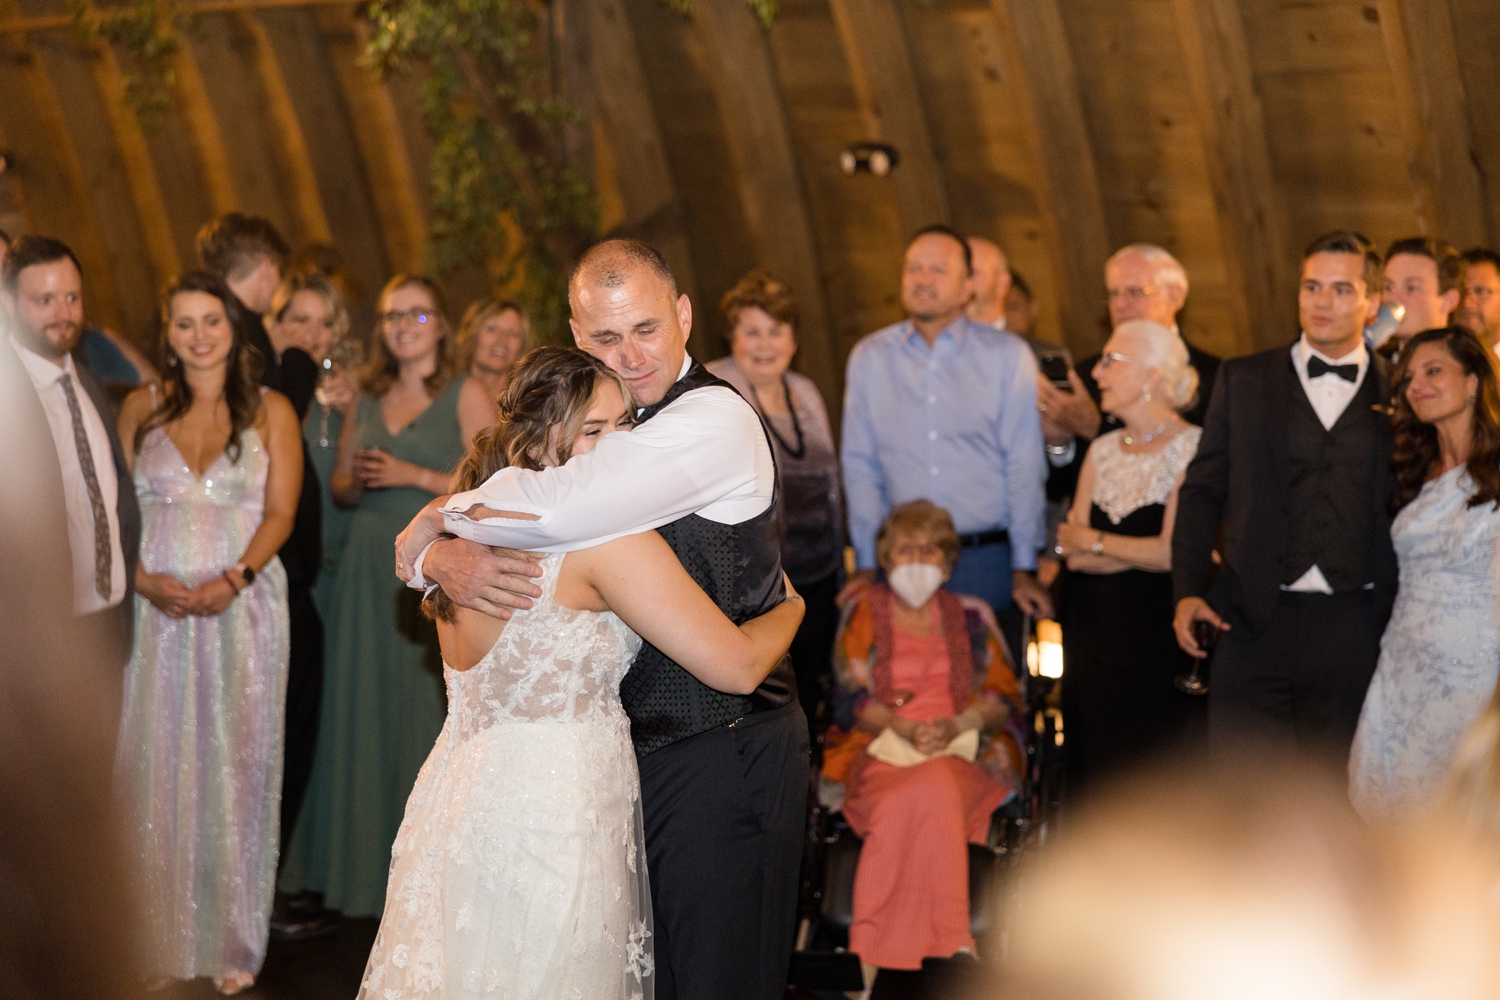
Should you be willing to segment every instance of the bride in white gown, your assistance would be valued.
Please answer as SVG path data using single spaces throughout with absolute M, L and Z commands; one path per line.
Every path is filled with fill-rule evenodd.
M 475 997 L 511 1000 L 650 1000 L 653 994 L 652 926 L 636 761 L 617 688 L 645 637 L 709 686 L 744 693 L 754 690 L 784 654 L 802 618 L 802 603 L 788 583 L 788 600 L 761 617 L 736 627 L 690 578 L 660 536 L 649 530 L 581 551 L 542 557 L 541 598 L 507 623 L 452 604 L 439 590 L 425 605 L 438 623 L 448 691 L 448 720 L 414 787 L 393 850 L 385 910 L 360 992 L 362 1000 Z M 478 437 L 455 478 L 455 489 L 472 489 L 505 465 L 539 468 L 590 450 L 601 436 L 628 425 L 628 395 L 617 375 L 582 352 L 542 347 L 517 363 L 500 401 L 500 422 Z
M 1416 334 L 1404 355 L 1407 381 L 1398 384 L 1394 458 L 1401 507 L 1390 529 L 1400 565 L 1399 591 L 1381 646 L 1381 657 L 1364 703 L 1349 762 L 1350 794 L 1357 811 L 1368 820 L 1394 818 L 1426 804 L 1439 792 L 1463 736 L 1494 696 L 1500 668 L 1500 504 L 1500 392 L 1487 350 L 1471 332 L 1449 328 Z

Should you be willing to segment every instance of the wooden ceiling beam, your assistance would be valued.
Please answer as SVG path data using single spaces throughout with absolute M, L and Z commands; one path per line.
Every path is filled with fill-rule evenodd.
M 1377 8 L 1397 102 L 1419 231 L 1465 247 L 1485 243 L 1487 215 L 1482 180 L 1475 164 L 1468 103 L 1458 62 L 1453 20 L 1448 0 L 1378 0 Z
M 799 369 L 815 381 L 827 401 L 842 399 L 843 373 L 829 320 L 811 218 L 779 84 L 766 36 L 747 4 L 717 1 L 694 4 L 691 27 L 706 55 L 704 68 L 718 106 L 732 163 L 728 165 L 735 179 L 753 244 L 755 259 L 795 289 L 801 314 Z
M 1060 314 L 1064 337 L 1076 356 L 1092 354 L 1102 346 L 1104 335 L 1096 320 L 1103 287 L 1103 268 L 1111 249 L 1093 149 L 1077 87 L 1077 75 L 1057 0 L 991 0 L 991 7 L 1000 23 L 1006 61 L 1012 69 L 1013 83 L 1020 97 L 1021 115 L 1034 164 L 1044 243 L 1048 246 L 1060 294 Z
M 216 214 L 222 214 L 240 209 L 241 203 L 225 141 L 196 59 L 191 50 L 191 43 L 185 39 L 173 62 L 176 79 L 176 94 L 184 112 L 211 203 Z
M 1173 0 L 1174 12 L 1211 184 L 1234 322 L 1236 344 L 1242 352 L 1266 348 L 1285 342 L 1295 318 L 1295 287 L 1290 266 L 1286 214 L 1274 177 L 1263 109 L 1255 87 L 1242 18 L 1235 0 Z
M 945 181 L 934 148 L 903 20 L 894 0 L 828 0 L 848 67 L 866 134 L 863 139 L 889 143 L 899 151 L 899 164 L 888 178 L 895 198 L 904 235 L 908 236 L 926 225 L 952 222 Z

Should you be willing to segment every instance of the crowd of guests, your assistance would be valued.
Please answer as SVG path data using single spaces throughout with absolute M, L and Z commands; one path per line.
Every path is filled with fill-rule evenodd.
M 863 843 L 850 945 L 873 968 L 918 969 L 924 958 L 970 950 L 965 843 L 984 841 L 993 811 L 1016 792 L 1025 757 L 1019 658 L 1026 618 L 1058 617 L 1066 639 L 1066 767 L 1074 791 L 1179 747 L 1257 739 L 1269 752 L 1348 760 L 1352 801 L 1371 820 L 1422 808 L 1494 695 L 1500 664 L 1500 383 L 1500 255 L 1413 237 L 1380 254 L 1357 232 L 1332 232 L 1309 245 L 1300 268 L 1298 339 L 1269 351 L 1223 362 L 1194 345 L 1178 322 L 1190 293 L 1187 271 L 1162 247 L 1133 243 L 1111 256 L 1101 276 L 1110 329 L 1101 353 L 1081 361 L 1035 336 L 1036 302 L 997 244 L 932 225 L 908 243 L 900 278 L 905 320 L 863 338 L 849 356 L 839 441 L 815 384 L 793 370 L 800 314 L 791 288 L 754 270 L 722 298 L 731 354 L 707 366 L 755 407 L 772 445 L 783 567 L 807 606 L 790 655 L 820 769 Z M 116 775 L 143 874 L 148 970 L 163 981 L 211 976 L 226 995 L 253 985 L 271 929 L 291 937 L 322 933 L 339 916 L 379 916 L 406 798 L 443 725 L 447 703 L 435 629 L 392 569 L 392 541 L 448 482 L 478 433 L 497 421 L 496 402 L 517 360 L 537 346 L 524 308 L 501 297 L 471 303 L 455 328 L 439 287 L 421 275 L 395 275 L 375 297 L 370 331 L 350 320 L 367 310 L 329 252 L 301 267 L 269 222 L 235 212 L 208 223 L 198 236 L 201 265 L 165 291 L 155 358 L 84 320 L 82 267 L 66 244 L 36 235 L 1 241 L 0 299 L 12 344 L 55 437 L 68 516 L 75 618 L 111 656 L 121 715 Z M 1208 699 L 1175 683 L 1212 652 Z M 1380 305 L 1400 306 L 1393 332 L 1375 342 Z

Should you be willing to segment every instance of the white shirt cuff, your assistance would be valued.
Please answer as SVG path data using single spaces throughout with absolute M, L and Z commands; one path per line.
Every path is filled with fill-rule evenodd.
M 424 591 L 429 590 L 433 585 L 426 581 L 423 575 L 425 557 L 433 544 L 440 539 L 435 539 L 426 545 L 413 562 L 413 577 L 407 584 L 408 588 Z

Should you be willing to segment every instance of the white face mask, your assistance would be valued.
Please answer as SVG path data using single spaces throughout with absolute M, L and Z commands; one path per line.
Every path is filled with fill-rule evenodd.
M 887 580 L 892 588 L 907 605 L 913 608 L 921 608 L 941 586 L 945 582 L 946 574 L 941 567 L 928 563 L 909 563 L 896 567 L 887 574 Z

